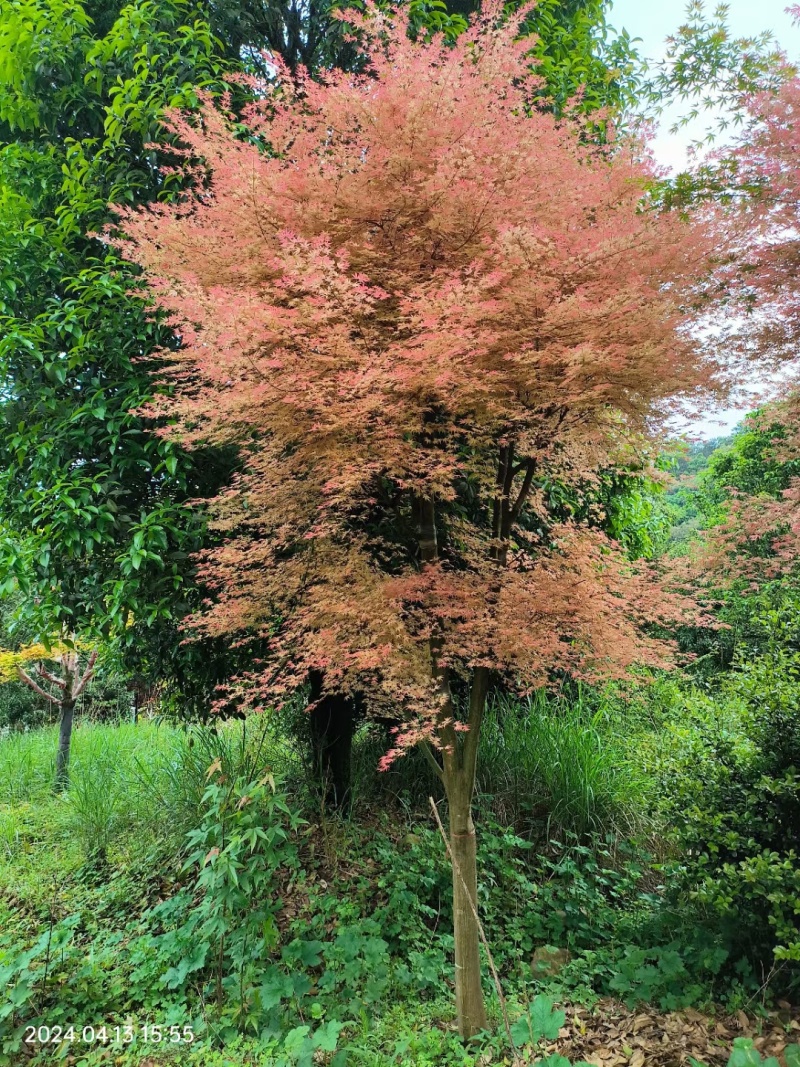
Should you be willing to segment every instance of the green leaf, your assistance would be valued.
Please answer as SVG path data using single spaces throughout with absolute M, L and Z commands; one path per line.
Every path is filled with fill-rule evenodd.
M 529 1014 L 525 1014 L 512 1025 L 510 1029 L 512 1041 L 517 1048 L 522 1048 L 530 1043 L 534 1040 L 532 1030 Z
M 343 1028 L 344 1024 L 334 1020 L 330 1020 L 315 1031 L 312 1038 L 312 1043 L 315 1049 L 327 1052 L 335 1052 L 340 1032 Z
M 762 1062 L 761 1057 L 757 1050 L 753 1047 L 753 1043 L 752 1039 L 746 1038 L 737 1038 L 734 1042 L 734 1047 L 728 1062 L 728 1067 L 762 1067 Z
M 302 1051 L 311 1028 L 308 1025 L 299 1026 L 289 1031 L 284 1038 L 284 1050 L 291 1055 L 297 1055 Z
M 298 953 L 298 960 L 306 967 L 312 967 L 316 966 L 320 963 L 321 955 L 324 945 L 321 941 L 315 940 L 299 942 Z
M 543 1037 L 549 1041 L 557 1040 L 561 1027 L 565 1024 L 566 1016 L 564 1011 L 554 1011 L 552 1000 L 544 995 L 536 995 L 530 1009 L 530 1014 L 535 1040 L 539 1040 Z

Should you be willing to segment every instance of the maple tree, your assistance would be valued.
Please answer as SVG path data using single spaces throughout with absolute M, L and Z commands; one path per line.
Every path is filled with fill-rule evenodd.
M 282 57 L 289 67 L 358 66 L 361 53 L 329 1 L 239 0 L 222 5 L 184 0 L 10 0 L 0 17 L 0 374 L 3 384 L 0 478 L 0 593 L 23 592 L 26 618 L 41 633 L 93 627 L 104 643 L 112 634 L 123 647 L 126 668 L 169 686 L 170 700 L 186 717 L 205 717 L 213 685 L 230 669 L 231 653 L 212 644 L 185 646 L 175 636 L 177 621 L 200 597 L 189 555 L 205 538 L 201 511 L 181 504 L 216 488 L 236 457 L 209 453 L 188 456 L 175 443 L 153 437 L 138 410 L 149 395 L 146 356 L 155 345 L 169 343 L 168 330 L 144 314 L 138 294 L 130 292 L 128 266 L 86 234 L 106 224 L 110 199 L 130 204 L 171 194 L 157 168 L 170 140 L 159 119 L 165 104 L 193 106 L 196 86 L 217 92 L 231 70 L 271 70 L 264 48 Z M 609 34 L 603 0 L 541 0 L 527 24 L 538 36 L 530 41 L 546 79 L 542 91 L 556 108 L 580 89 L 583 108 L 617 107 L 631 96 L 635 63 L 628 37 Z M 409 0 L 409 24 L 416 37 L 434 29 L 456 36 L 467 24 L 463 14 L 448 13 L 442 0 Z
M 750 129 L 735 151 L 735 186 L 731 197 L 732 209 L 724 217 L 725 224 L 730 227 L 735 254 L 723 278 L 729 282 L 733 299 L 738 299 L 743 310 L 750 313 L 744 330 L 740 319 L 729 321 L 727 333 L 738 345 L 771 360 L 777 365 L 795 361 L 797 336 L 800 329 L 800 297 L 796 280 L 800 243 L 797 226 L 800 215 L 800 180 L 796 165 L 800 136 L 796 121 L 797 110 L 800 105 L 800 76 L 787 80 L 776 92 L 763 91 L 749 98 Z
M 642 624 L 675 618 L 690 606 L 595 528 L 551 520 L 538 489 L 545 475 L 574 484 L 635 451 L 685 400 L 713 389 L 715 367 L 681 329 L 711 243 L 706 231 L 645 207 L 652 168 L 638 143 L 598 145 L 535 104 L 540 85 L 513 19 L 502 24 L 494 5 L 455 44 L 410 42 L 402 18 L 347 13 L 369 44 L 365 73 L 330 72 L 315 82 L 280 70 L 245 113 L 247 139 L 209 100 L 199 119 L 173 114 L 170 125 L 184 146 L 184 167 L 199 183 L 180 203 L 120 211 L 120 230 L 108 235 L 126 256 L 145 267 L 157 300 L 181 335 L 182 347 L 163 356 L 173 393 L 158 396 L 148 410 L 185 448 L 233 443 L 242 450 L 242 469 L 212 504 L 220 544 L 204 553 L 200 573 L 214 594 L 190 623 L 198 634 L 269 640 L 272 655 L 232 681 L 227 692 L 255 708 L 282 699 L 320 670 L 327 692 L 360 692 L 374 714 L 387 711 L 403 719 L 384 764 L 420 744 L 447 793 L 453 866 L 456 996 L 460 1033 L 470 1035 L 486 1024 L 480 977 L 475 829 L 471 809 L 480 728 L 492 675 L 524 693 L 565 672 L 584 678 L 620 676 L 634 663 L 666 664 L 671 649 Z
M 760 486 L 758 492 L 745 492 L 733 485 L 724 520 L 705 533 L 697 558 L 694 576 L 723 589 L 744 583 L 752 589 L 796 571 L 800 536 L 800 479 L 793 472 L 800 454 L 800 393 L 796 385 L 797 343 L 800 332 L 800 288 L 797 283 L 797 267 L 800 260 L 800 175 L 797 168 L 800 134 L 795 118 L 800 104 L 800 77 L 793 76 L 773 91 L 762 91 L 748 97 L 749 128 L 732 155 L 733 195 L 717 219 L 732 253 L 717 271 L 724 298 L 716 325 L 722 343 L 727 347 L 730 360 L 744 366 L 756 357 L 767 370 L 777 371 L 783 396 L 749 418 L 751 428 L 772 436 L 768 459 L 785 472 L 780 484 Z M 798 18 L 800 8 L 792 8 Z

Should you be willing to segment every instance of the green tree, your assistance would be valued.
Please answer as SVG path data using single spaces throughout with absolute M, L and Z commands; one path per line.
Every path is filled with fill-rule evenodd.
M 164 138 L 159 120 L 164 106 L 194 106 L 198 87 L 219 88 L 223 67 L 213 35 L 184 0 L 157 5 L 147 0 L 125 6 L 112 21 L 110 9 L 101 13 L 109 28 L 99 37 L 85 7 L 74 0 L 21 0 L 4 6 L 0 29 L 0 67 L 5 75 L 0 97 L 0 338 L 0 374 L 2 378 L 0 508 L 3 589 L 21 588 L 42 632 L 93 627 L 134 636 L 129 623 L 172 619 L 185 601 L 188 553 L 200 544 L 201 522 L 188 518 L 181 501 L 202 494 L 204 480 L 214 480 L 207 461 L 190 464 L 179 450 L 154 434 L 136 411 L 152 394 L 146 358 L 155 348 L 173 343 L 171 331 L 153 316 L 130 285 L 131 270 L 90 234 L 108 219 L 108 200 L 136 203 L 165 191 L 152 141 Z

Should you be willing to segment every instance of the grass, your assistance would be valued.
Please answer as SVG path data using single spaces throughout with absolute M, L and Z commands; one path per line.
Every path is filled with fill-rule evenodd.
M 110 725 L 89 723 L 79 723 L 73 734 L 71 749 L 71 786 L 80 788 L 85 779 L 94 772 L 99 762 L 113 762 L 120 777 L 127 776 L 138 752 L 155 753 L 174 743 L 180 732 L 166 725 L 158 726 L 151 723 Z M 0 805 L 47 800 L 50 794 L 54 775 L 58 728 L 54 726 L 31 731 L 8 734 L 0 745 Z
M 57 727 L 8 735 L 0 741 L 0 855 L 10 856 L 38 841 L 36 826 L 25 806 L 46 807 L 58 834 L 78 844 L 84 856 L 101 856 L 148 842 L 155 851 L 179 853 L 187 831 L 196 825 L 209 767 L 217 761 L 226 776 L 241 774 L 253 779 L 265 765 L 291 779 L 296 789 L 305 786 L 307 768 L 296 747 L 283 739 L 268 717 L 207 728 L 184 729 L 162 722 L 107 724 L 80 723 L 73 736 L 69 791 L 60 799 L 52 794 Z M 498 700 L 489 707 L 482 732 L 479 758 L 478 807 L 531 840 L 571 834 L 580 838 L 627 834 L 640 826 L 645 777 L 626 753 L 619 710 L 590 707 L 580 699 L 571 703 L 539 695 L 524 704 Z M 418 751 L 410 753 L 386 774 L 375 769 L 387 742 L 380 730 L 366 725 L 357 734 L 353 759 L 354 812 L 368 812 L 380 797 L 413 812 L 431 795 L 439 797 L 441 788 Z
M 55 770 L 55 756 L 57 740 L 57 729 L 51 728 L 21 733 L 8 733 L 0 743 L 0 804 L 13 805 L 45 797 L 50 788 Z
M 31 809 L 44 812 L 57 840 L 78 842 L 85 857 L 106 857 L 110 849 L 126 851 L 149 842 L 147 847 L 167 853 L 180 852 L 186 832 L 197 823 L 209 767 L 218 759 L 225 775 L 255 774 L 266 765 L 286 771 L 292 760 L 291 749 L 274 741 L 267 722 L 229 723 L 217 730 L 203 728 L 183 729 L 166 723 L 110 724 L 81 723 L 74 732 L 71 751 L 69 789 L 60 797 L 52 793 L 57 737 L 57 727 L 10 734 L 0 741 L 0 855 L 9 858 L 41 843 Z
M 5 969 L 31 1017 L 80 1015 L 82 1022 L 118 1015 L 143 1021 L 214 1019 L 212 972 L 231 938 L 224 972 L 225 996 L 249 1012 L 248 967 L 255 968 L 254 986 L 283 1001 L 280 1043 L 299 1026 L 342 1020 L 350 1064 L 374 1067 L 412 1061 L 416 1067 L 472 1067 L 476 1062 L 452 1032 L 450 875 L 442 845 L 425 809 L 428 794 L 441 795 L 427 765 L 414 752 L 385 775 L 375 771 L 386 740 L 378 728 L 363 726 L 357 734 L 354 765 L 355 813 L 351 819 L 320 815 L 298 754 L 268 718 L 183 730 L 165 723 L 81 724 L 75 732 L 70 789 L 58 797 L 51 788 L 56 739 L 54 728 L 0 738 L 0 987 Z M 640 827 L 649 787 L 643 777 L 659 770 L 658 760 L 690 755 L 696 734 L 711 715 L 703 703 L 640 707 L 595 696 L 592 702 L 536 698 L 525 704 L 494 702 L 481 737 L 478 812 L 482 919 L 511 1004 L 543 991 L 583 1002 L 606 991 L 625 948 L 659 913 L 646 850 L 624 839 Z M 185 833 L 209 822 L 209 803 L 202 804 L 209 766 L 216 763 L 226 778 L 251 782 L 266 765 L 282 780 L 287 804 L 303 818 L 275 882 L 253 906 L 277 897 L 278 948 L 251 960 L 237 939 L 230 884 L 218 881 L 220 910 L 208 913 L 224 932 L 191 925 L 203 899 L 204 860 L 186 868 Z M 219 1029 L 193 1048 L 128 1050 L 116 1063 L 183 1063 L 214 1067 L 292 1063 L 262 1051 L 251 1030 L 220 1015 Z M 561 974 L 545 980 L 532 970 L 532 951 L 542 943 L 568 947 L 574 956 Z M 52 928 L 67 930 L 57 958 L 43 967 L 44 950 L 28 966 L 26 955 Z M 259 875 L 256 843 L 237 852 L 237 878 Z M 200 972 L 175 977 L 205 937 L 211 947 Z M 302 967 L 280 955 L 298 937 L 309 949 Z M 239 807 L 234 806 L 223 837 L 234 844 Z M 108 1061 L 98 1049 L 78 1061 L 92 1067 Z M 491 1050 L 502 1063 L 502 1033 Z M 3 997 L 0 993 L 0 1046 L 3 1038 Z M 314 946 L 325 946 L 321 966 Z
M 535 826 L 544 826 L 548 836 L 570 833 L 579 837 L 630 833 L 637 825 L 644 783 L 625 754 L 612 721 L 603 708 L 595 712 L 580 701 L 569 703 L 538 694 L 523 705 L 497 699 L 490 708 L 483 727 L 480 750 L 479 791 L 492 798 L 492 806 L 502 821 L 515 825 L 530 836 Z
M 499 699 L 489 704 L 482 728 L 478 761 L 477 806 L 532 841 L 549 836 L 601 837 L 627 835 L 643 827 L 644 797 L 648 790 L 647 778 L 637 762 L 624 709 L 609 702 L 591 706 L 580 697 L 570 702 L 540 692 L 527 702 Z M 386 772 L 376 773 L 375 766 L 387 747 L 387 738 L 373 726 L 364 725 L 357 734 L 354 745 L 352 792 L 354 809 L 368 811 L 381 794 L 404 807 L 428 813 L 427 797 L 440 797 L 442 788 L 419 750 L 411 751 Z
M 145 846 L 166 853 L 179 853 L 187 831 L 196 825 L 209 768 L 217 760 L 226 776 L 243 774 L 252 779 L 266 764 L 292 781 L 295 789 L 304 787 L 307 769 L 296 748 L 282 739 L 268 718 L 186 730 L 163 722 L 107 724 L 79 723 L 72 738 L 70 789 L 62 798 L 52 794 L 57 727 L 7 735 L 0 740 L 0 858 L 37 848 L 45 837 L 79 847 L 84 857 Z M 568 833 L 581 836 L 629 833 L 639 820 L 644 784 L 620 737 L 620 715 L 539 695 L 525 704 L 496 700 L 489 709 L 482 732 L 479 761 L 478 806 L 531 840 Z M 365 726 L 357 734 L 353 762 L 353 788 L 355 813 L 368 811 L 380 796 L 413 812 L 432 794 L 439 797 L 440 786 L 419 753 L 413 751 L 386 774 L 375 771 L 387 741 L 379 729 Z M 50 830 L 42 830 L 43 811 Z

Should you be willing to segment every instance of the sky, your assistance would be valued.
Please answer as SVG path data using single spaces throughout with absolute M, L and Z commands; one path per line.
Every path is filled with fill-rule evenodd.
M 633 36 L 642 38 L 641 50 L 648 58 L 659 58 L 664 52 L 664 40 L 685 20 L 686 4 L 683 0 L 613 0 L 609 21 L 617 29 L 626 28 Z M 789 0 L 728 0 L 729 23 L 734 34 L 739 37 L 753 36 L 764 30 L 771 30 L 792 59 L 800 55 L 800 29 L 792 26 L 791 16 L 785 12 Z M 706 3 L 707 11 L 713 10 L 714 3 Z
M 637 46 L 641 54 L 649 60 L 656 61 L 664 56 L 666 38 L 685 21 L 686 2 L 679 0 L 614 0 L 610 13 L 610 21 L 616 30 L 627 29 L 632 37 L 641 39 Z M 729 0 L 729 24 L 735 37 L 751 37 L 765 30 L 772 31 L 779 46 L 785 50 L 791 60 L 800 60 L 800 27 L 793 26 L 791 17 L 785 10 L 788 0 Z M 701 139 L 709 125 L 708 117 L 699 119 L 675 135 L 669 134 L 668 127 L 678 114 L 671 112 L 662 122 L 652 146 L 658 162 L 673 170 L 686 168 L 687 151 L 692 141 Z M 741 420 L 743 413 L 739 410 L 724 410 L 685 427 L 691 435 L 706 438 L 720 436 L 729 432 Z M 707 10 L 712 11 L 715 5 L 707 3 Z
M 634 37 L 642 38 L 638 48 L 645 57 L 656 61 L 664 56 L 666 37 L 675 31 L 685 19 L 686 3 L 680 0 L 613 0 L 610 16 L 611 24 L 618 30 L 624 28 Z M 765 30 L 772 31 L 777 42 L 787 53 L 791 59 L 800 59 L 800 27 L 793 25 L 792 18 L 786 11 L 787 0 L 730 0 L 728 22 L 735 37 L 752 37 Z M 659 161 L 665 165 L 681 168 L 686 165 L 686 149 L 692 140 L 701 138 L 708 126 L 708 120 L 702 117 L 692 126 L 676 135 L 670 135 L 667 128 L 672 120 L 668 115 L 654 144 Z M 708 12 L 712 11 L 715 5 L 712 1 L 706 5 Z

